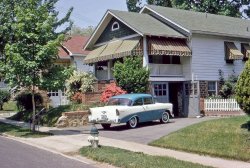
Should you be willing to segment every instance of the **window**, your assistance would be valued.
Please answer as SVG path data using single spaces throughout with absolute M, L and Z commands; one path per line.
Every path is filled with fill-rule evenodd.
M 210 96 L 217 95 L 217 83 L 214 81 L 209 81 L 208 84 L 208 95 Z
M 139 106 L 143 105 L 143 101 L 141 97 L 140 99 L 135 100 L 134 104 L 132 105 L 135 106 Z
M 154 95 L 157 96 L 167 96 L 167 84 L 154 84 Z
M 144 98 L 144 105 L 151 104 L 153 104 L 153 101 L 151 97 L 146 97 L 148 98 Z
M 250 47 L 248 43 L 241 43 L 241 52 L 242 52 L 244 56 L 243 57 L 243 61 L 247 61 L 249 59 L 250 55 Z
M 158 64 L 181 64 L 180 60 L 180 56 L 176 56 L 160 55 L 149 55 L 149 63 Z
M 118 22 L 114 22 L 112 25 L 112 31 L 118 30 L 119 28 L 119 23 Z

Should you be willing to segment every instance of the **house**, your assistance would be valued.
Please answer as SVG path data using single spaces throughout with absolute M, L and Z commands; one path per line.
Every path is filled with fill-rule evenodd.
M 249 58 L 250 50 L 249 44 L 250 40 L 250 21 L 237 18 L 170 8 L 150 5 L 145 5 L 139 13 L 112 10 L 108 10 L 101 20 L 99 24 L 83 49 L 92 50 L 83 61 L 94 66 L 94 73 L 99 80 L 109 80 L 113 79 L 112 72 L 112 68 L 117 60 L 121 60 L 123 57 L 136 55 L 143 57 L 143 66 L 149 68 L 150 72 L 150 76 L 149 80 L 150 86 L 150 91 L 159 102 L 170 102 L 174 104 L 174 110 L 175 116 L 185 116 L 192 117 L 200 114 L 200 98 L 218 94 L 219 82 L 219 69 L 224 72 L 225 77 L 233 73 L 238 76 L 243 69 L 245 61 Z
M 69 37 L 66 41 L 65 40 L 59 49 L 58 56 L 58 58 L 55 63 L 56 66 L 70 66 L 70 65 L 75 67 L 77 71 L 84 72 L 91 72 L 93 71 L 93 67 L 86 64 L 84 64 L 84 59 L 89 53 L 89 51 L 85 50 L 83 50 L 84 45 L 85 45 L 89 38 L 89 37 L 77 35 Z M 55 106 L 68 104 L 68 102 L 67 98 L 65 94 L 65 89 L 61 90 L 52 90 L 48 92 L 50 96 L 52 106 L 55 107 Z

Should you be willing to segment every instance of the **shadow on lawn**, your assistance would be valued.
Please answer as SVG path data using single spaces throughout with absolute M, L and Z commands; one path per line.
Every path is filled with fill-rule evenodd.
M 247 122 L 241 125 L 241 128 L 248 129 L 246 130 L 250 131 L 250 121 L 247 121 Z

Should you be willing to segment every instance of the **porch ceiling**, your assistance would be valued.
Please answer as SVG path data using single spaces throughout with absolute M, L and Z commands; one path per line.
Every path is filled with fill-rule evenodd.
M 191 51 L 187 45 L 185 40 L 181 39 L 176 39 L 158 38 L 152 38 L 150 39 L 149 40 L 149 55 L 168 55 L 185 56 L 190 56 L 192 55 Z
M 238 50 L 234 43 L 235 42 L 225 42 L 227 52 L 226 56 L 228 61 L 229 60 L 241 60 L 243 57 L 243 53 L 242 55 L 241 51 Z
M 142 49 L 140 43 L 140 38 L 133 38 L 135 39 L 118 40 L 114 41 L 97 48 L 90 52 L 84 60 L 85 63 L 89 64 L 97 62 L 105 61 L 109 60 L 123 57 L 133 55 L 142 55 Z

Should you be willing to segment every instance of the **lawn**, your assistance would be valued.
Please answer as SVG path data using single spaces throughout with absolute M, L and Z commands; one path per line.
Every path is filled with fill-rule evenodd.
M 0 134 L 4 133 L 10 135 L 18 137 L 31 138 L 39 138 L 53 135 L 51 133 L 37 132 L 37 131 L 33 133 L 29 129 L 25 129 L 17 126 L 12 126 L 14 125 L 7 124 L 0 122 Z
M 161 138 L 149 144 L 151 145 L 165 148 L 169 148 L 179 150 L 196 153 L 227 158 L 246 161 L 250 161 L 250 118 L 247 116 L 238 117 L 226 118 L 209 121 L 204 122 L 190 126 L 169 135 Z
M 160 168 L 158 167 L 165 168 L 186 168 L 190 167 L 195 168 L 208 168 L 208 166 L 204 166 L 199 164 L 189 163 L 191 162 L 182 161 L 172 158 L 168 157 L 154 156 L 143 154 L 144 153 L 132 152 L 127 150 L 116 148 L 103 146 L 96 149 L 89 147 L 83 147 L 80 151 L 81 155 L 96 160 L 96 161 L 108 163 L 115 166 L 125 168 Z

